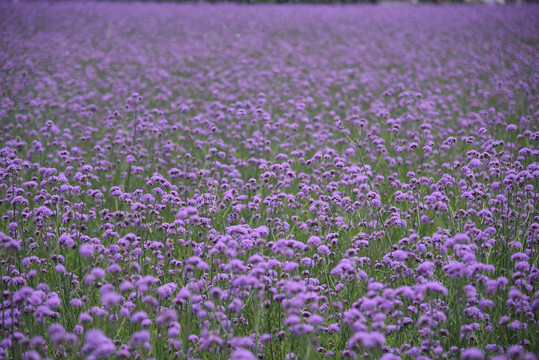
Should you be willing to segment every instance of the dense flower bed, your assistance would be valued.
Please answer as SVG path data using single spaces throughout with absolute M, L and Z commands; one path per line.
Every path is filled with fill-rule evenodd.
M 105 358 L 256 359 L 535 359 L 539 346 L 538 242 L 539 38 L 538 7 L 338 6 L 334 7 L 77 3 L 0 3 L 0 206 L 1 314 L 0 359 L 101 359 Z

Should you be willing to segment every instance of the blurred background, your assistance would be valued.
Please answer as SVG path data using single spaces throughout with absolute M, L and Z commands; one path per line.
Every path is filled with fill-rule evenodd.
M 391 3 L 408 3 L 439 4 L 490 4 L 495 5 L 533 3 L 539 4 L 539 0 L 46 0 L 56 2 L 76 1 L 85 2 L 89 1 L 110 2 L 152 2 L 161 3 L 165 2 L 176 3 L 238 3 L 255 4 L 259 3 L 288 4 L 299 4 L 303 3 L 308 4 L 355 4 L 360 3 L 364 4 Z M 23 2 L 42 2 L 42 0 L 9 0 L 8 2 L 14 3 Z
M 442 4 L 457 4 L 461 3 L 472 4 L 510 4 L 533 3 L 539 3 L 539 0 L 203 0 L 199 1 L 187 0 L 138 0 L 145 2 L 197 2 L 220 3 L 224 2 L 237 3 L 298 3 L 321 4 L 343 4 L 366 3 L 419 3 Z M 119 1 L 130 1 L 128 0 L 116 0 Z

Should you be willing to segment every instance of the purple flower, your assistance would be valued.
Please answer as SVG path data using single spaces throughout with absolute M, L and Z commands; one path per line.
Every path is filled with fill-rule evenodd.
M 485 356 L 484 355 L 483 351 L 477 348 L 468 348 L 463 351 L 461 355 L 461 359 L 464 360 L 483 360 Z
M 41 356 L 40 355 L 37 351 L 33 350 L 29 350 L 31 351 L 28 351 L 23 354 L 23 358 L 26 360 L 41 360 Z
M 81 255 L 83 259 L 88 260 L 94 256 L 94 245 L 92 244 L 82 244 L 79 249 L 80 255 Z
M 298 264 L 295 262 L 291 262 L 289 261 L 284 264 L 283 269 L 284 272 L 290 273 L 294 271 L 298 268 Z
M 385 337 L 382 333 L 376 332 L 367 332 L 361 331 L 356 333 L 349 339 L 349 346 L 352 348 L 358 347 L 360 345 L 368 349 L 376 347 L 380 347 L 384 345 L 386 341 Z
M 398 261 L 402 261 L 406 260 L 408 256 L 408 252 L 400 250 L 397 250 L 391 253 L 394 259 Z
M 308 240 L 307 243 L 312 245 L 315 246 L 319 246 L 321 243 L 321 239 L 319 237 L 315 236 L 311 236 Z
M 91 329 L 86 333 L 85 338 L 85 343 L 81 349 L 81 352 L 96 359 L 106 358 L 114 354 L 116 350 L 114 345 L 112 341 L 104 334 L 102 330 L 96 329 Z
M 79 299 L 78 298 L 74 298 L 70 300 L 70 302 L 71 306 L 76 307 L 81 307 L 83 306 L 83 302 Z
M 508 126 L 507 124 L 506 131 L 508 132 L 512 132 L 516 130 L 517 130 L 517 126 L 513 124 L 509 124 Z
M 130 345 L 134 347 L 141 345 L 142 346 L 147 350 L 151 349 L 150 348 L 150 340 L 151 336 L 149 331 L 147 330 L 142 330 L 132 334 L 130 338 Z

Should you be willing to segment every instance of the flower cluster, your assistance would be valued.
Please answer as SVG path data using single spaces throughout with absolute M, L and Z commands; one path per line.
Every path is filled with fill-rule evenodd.
M 400 6 L 298 7 L 139 3 L 0 3 L 0 331 L 0 359 L 388 359 L 536 359 L 539 346 L 539 203 L 539 100 L 537 7 Z

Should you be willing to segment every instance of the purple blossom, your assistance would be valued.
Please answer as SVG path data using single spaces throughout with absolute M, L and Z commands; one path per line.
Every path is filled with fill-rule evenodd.
M 482 350 L 475 348 L 471 347 L 473 348 L 468 348 L 463 351 L 460 357 L 464 360 L 480 360 L 484 359 L 485 356 Z
M 101 330 L 97 329 L 91 329 L 86 333 L 85 338 L 85 343 L 81 349 L 82 353 L 86 354 L 91 357 L 97 359 L 105 358 L 111 356 L 116 351 L 115 347 L 113 343 Z
M 255 8 L 224 4 L 38 4 L 7 2 L 0 5 L 2 31 L 0 113 L 0 204 L 3 208 L 0 254 L 2 293 L 0 358 L 137 358 L 154 357 L 205 358 L 218 353 L 231 358 L 268 358 L 337 357 L 348 358 L 533 359 L 539 302 L 537 257 L 539 222 L 536 214 L 539 171 L 538 77 L 534 75 L 538 10 L 530 6 L 415 6 L 383 7 L 261 4 Z

